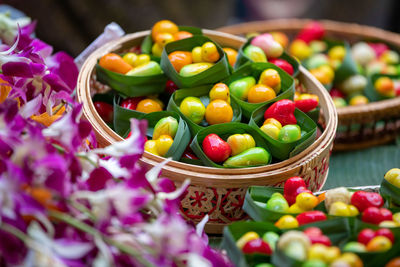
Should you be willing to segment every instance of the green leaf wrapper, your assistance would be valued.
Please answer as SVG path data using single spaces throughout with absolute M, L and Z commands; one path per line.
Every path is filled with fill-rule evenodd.
M 385 179 L 383 179 L 380 188 L 380 193 L 383 198 L 390 204 L 393 203 L 397 205 L 400 205 L 400 188 L 397 187 Z
M 400 228 L 389 228 L 393 233 L 395 237 L 395 241 L 391 249 L 385 252 L 370 252 L 356 253 L 363 261 L 365 267 L 383 266 L 392 259 L 400 255 Z M 375 225 L 370 224 L 357 220 L 355 223 L 351 240 L 356 241 L 358 234 L 362 229 L 366 228 L 370 228 L 374 230 L 380 229 Z
M 341 41 L 328 40 L 324 40 L 326 41 L 328 50 L 333 47 L 336 46 L 344 46 L 346 51 L 346 54 L 341 64 L 338 69 L 335 70 L 334 84 L 340 83 L 346 79 L 351 76 L 359 73 L 357 66 L 351 55 L 351 49 L 349 43 Z
M 228 226 L 224 227 L 223 238 L 221 247 L 226 250 L 229 257 L 231 261 L 235 263 L 235 266 L 242 267 L 252 266 L 258 263 L 266 262 L 270 262 L 270 256 L 266 255 L 257 254 L 247 255 L 243 254 L 240 249 L 236 246 L 236 242 L 241 236 L 250 231 L 253 231 L 257 233 L 261 236 L 266 232 L 271 231 L 276 233 L 281 234 L 281 230 L 275 226 L 271 223 L 257 222 L 250 221 L 246 222 L 242 221 L 240 222 L 235 222 Z
M 229 136 L 235 134 L 242 134 L 246 133 L 251 135 L 254 139 L 257 147 L 262 147 L 268 151 L 267 143 L 253 128 L 246 124 L 235 122 L 227 123 L 213 125 L 205 128 L 198 132 L 194 138 L 190 146 L 193 151 L 202 162 L 207 166 L 219 168 L 228 168 L 214 162 L 206 156 L 202 149 L 202 143 L 204 139 L 207 135 L 212 133 L 216 134 L 221 138 L 226 141 Z M 252 166 L 246 166 L 249 167 L 254 167 Z
M 192 37 L 169 43 L 164 47 L 161 58 L 161 67 L 167 76 L 180 88 L 189 88 L 218 82 L 226 78 L 230 75 L 230 66 L 226 55 L 222 49 L 218 44 L 214 42 L 215 46 L 216 45 L 220 58 L 213 66 L 206 70 L 195 75 L 188 77 L 181 76 L 175 69 L 171 63 L 168 57 L 169 54 L 175 51 L 191 51 L 194 47 L 203 45 L 207 41 L 213 42 L 212 40 L 204 36 L 197 35 Z
M 144 119 L 148 121 L 147 135 L 151 137 L 153 136 L 154 127 L 160 119 L 170 116 L 175 118 L 178 122 L 178 129 L 174 138 L 174 142 L 164 157 L 166 158 L 170 157 L 174 160 L 179 160 L 184 152 L 191 139 L 191 136 L 186 123 L 176 112 L 170 111 L 161 111 L 159 112 L 155 112 L 149 113 L 144 115 L 141 119 Z
M 113 113 L 114 117 L 113 122 L 114 120 L 114 129 L 116 133 L 123 137 L 126 137 L 130 129 L 130 119 L 132 118 L 141 119 L 145 114 L 145 113 L 134 110 L 126 109 L 119 105 L 121 100 L 121 97 L 117 96 L 114 97 L 113 105 L 114 111 Z
M 243 45 L 242 45 L 238 51 L 238 54 L 234 69 L 237 69 L 246 64 L 253 61 L 251 59 L 247 57 L 244 53 L 244 49 L 250 44 L 251 44 L 251 40 L 255 37 L 248 39 L 248 41 Z M 288 63 L 292 65 L 294 72 L 292 76 L 295 77 L 298 75 L 299 71 L 299 62 L 294 58 L 285 52 L 283 52 L 283 54 L 278 58 L 288 61 Z
M 165 86 L 167 81 L 167 77 L 163 74 L 159 74 L 147 76 L 131 76 L 118 73 L 110 71 L 102 67 L 98 64 L 96 64 L 96 72 L 97 78 L 99 82 L 109 85 L 113 89 L 122 95 L 132 97 L 143 96 L 153 94 L 157 94 L 161 93 L 165 90 Z
M 248 188 L 245 196 L 245 200 L 243 205 L 243 209 L 253 220 L 258 221 L 270 222 L 274 223 L 281 217 L 288 214 L 290 213 L 283 213 L 270 210 L 266 208 L 267 201 L 271 198 L 272 194 L 277 192 L 283 194 L 283 188 L 278 188 L 262 186 L 252 186 Z
M 281 90 L 279 94 L 273 99 L 264 102 L 258 103 L 251 103 L 242 100 L 231 94 L 231 95 L 238 103 L 242 109 L 243 115 L 244 117 L 249 118 L 254 110 L 260 107 L 269 103 L 275 102 L 282 99 L 292 99 L 293 101 L 295 89 L 294 83 L 294 79 L 284 71 L 275 65 L 271 63 L 250 63 L 244 65 L 238 69 L 228 78 L 223 82 L 229 86 L 230 83 L 242 78 L 250 76 L 254 77 L 258 81 L 261 74 L 265 69 L 272 69 L 276 70 L 279 74 L 281 78 Z
M 365 88 L 364 92 L 370 102 L 378 101 L 388 99 L 394 98 L 394 95 L 393 97 L 387 96 L 380 94 L 376 90 L 374 85 L 377 79 L 381 77 L 387 77 L 393 79 L 399 79 L 400 77 L 400 76 L 396 75 L 380 74 L 374 74 L 370 76 L 369 75 L 367 85 Z
M 152 53 L 153 40 L 152 39 L 151 34 L 147 36 L 146 36 L 143 41 L 141 45 L 141 51 L 142 53 L 151 55 Z M 182 31 L 186 31 L 191 33 L 194 35 L 202 35 L 202 31 L 200 28 L 187 26 L 178 26 L 179 30 Z M 158 58 L 158 61 L 160 61 L 160 58 Z
M 303 112 L 296 108 L 294 114 L 297 120 L 297 125 L 299 125 L 302 131 L 307 131 L 299 140 L 289 143 L 284 143 L 280 141 L 274 139 L 269 136 L 262 131 L 259 127 L 263 125 L 264 119 L 264 114 L 268 107 L 272 105 L 272 103 L 265 105 L 260 107 L 254 111 L 250 119 L 249 125 L 253 127 L 261 136 L 267 140 L 269 146 L 268 147 L 273 156 L 274 157 L 280 160 L 284 160 L 289 158 L 299 153 L 305 149 L 315 141 L 316 135 L 317 126 L 315 122 Z
M 239 248 L 236 245 L 237 240 L 246 233 L 252 231 L 258 233 L 261 237 L 266 232 L 271 231 L 281 235 L 282 233 L 291 230 L 282 230 L 278 228 L 271 222 L 260 222 L 249 221 L 245 222 L 236 222 L 224 228 L 222 244 L 222 248 L 226 250 L 229 257 L 235 264 L 237 266 L 253 266 L 256 264 L 270 262 L 276 266 L 301 266 L 302 262 L 290 258 L 277 248 L 271 256 L 258 254 L 248 255 L 243 254 Z M 351 235 L 351 229 L 346 219 L 344 217 L 330 220 L 307 224 L 295 229 L 301 231 L 310 227 L 316 227 L 320 228 L 324 235 L 328 236 L 332 242 L 333 245 L 341 245 L 344 241 L 348 240 Z
M 306 113 L 306 115 L 308 115 L 317 125 L 319 118 L 320 112 L 320 108 L 318 105 L 316 108 Z
M 189 89 L 181 89 L 174 92 L 169 101 L 167 108 L 167 110 L 171 110 L 176 112 L 186 121 L 188 125 L 192 135 L 196 135 L 199 131 L 203 129 L 209 125 L 204 118 L 200 125 L 195 123 L 181 112 L 179 107 L 184 98 L 189 96 L 198 97 L 206 107 L 209 103 L 209 91 L 212 89 L 213 85 L 205 85 Z M 233 115 L 232 122 L 240 122 L 242 117 L 242 111 L 240 107 L 233 97 L 231 95 L 231 106 L 233 111 Z

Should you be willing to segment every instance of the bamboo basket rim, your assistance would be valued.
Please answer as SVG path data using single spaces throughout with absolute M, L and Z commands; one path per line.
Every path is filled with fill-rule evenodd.
M 370 26 L 362 25 L 354 23 L 340 22 L 329 20 L 317 20 L 322 24 L 328 33 L 341 34 L 345 34 L 373 39 L 378 39 L 397 47 L 400 49 L 400 34 L 398 34 Z M 244 34 L 250 32 L 281 31 L 298 31 L 302 29 L 306 23 L 316 20 L 310 19 L 276 19 L 272 20 L 262 20 L 243 23 L 219 28 L 217 30 L 234 34 Z M 369 114 L 372 116 L 375 114 L 380 114 L 388 112 L 394 109 L 400 109 L 400 96 L 393 99 L 383 100 L 369 103 L 365 105 L 355 106 L 348 106 L 337 109 L 338 116 L 339 120 L 344 119 L 351 119 L 358 115 Z
M 284 161 L 266 166 L 236 169 L 222 169 L 210 167 L 193 165 L 175 161 L 171 161 L 163 167 L 163 173 L 173 172 L 176 170 L 183 171 L 181 170 L 189 171 L 192 184 L 208 184 L 215 186 L 217 180 L 220 185 L 231 186 L 233 180 L 238 182 L 244 179 L 248 182 L 260 182 L 267 172 L 273 176 L 277 176 L 284 171 L 295 172 L 295 170 L 302 166 L 306 168 L 316 161 L 320 153 L 333 143 L 337 125 L 337 114 L 332 101 L 328 93 L 316 79 L 304 68 L 300 66 L 300 77 L 307 79 L 313 83 L 319 90 L 321 94 L 320 100 L 321 106 L 326 118 L 326 127 L 321 136 L 317 139 L 307 148 L 297 155 Z M 90 81 L 97 59 L 103 55 L 111 51 L 115 51 L 122 48 L 123 44 L 144 37 L 150 33 L 150 31 L 143 31 L 129 34 L 119 39 L 111 41 L 98 49 L 89 56 L 84 63 L 79 74 L 78 81 L 77 97 L 79 102 L 83 103 L 83 113 L 86 118 L 95 117 L 90 121 L 95 131 L 105 133 L 104 138 L 110 143 L 123 140 L 123 138 L 113 131 L 100 117 L 95 109 L 90 96 Z M 225 33 L 204 29 L 203 33 L 215 40 L 227 38 L 234 43 L 238 47 L 247 41 L 240 37 Z M 165 158 L 153 155 L 145 151 L 141 160 L 145 163 L 154 165 L 165 160 Z M 229 178 L 230 184 L 226 184 Z M 89 98 L 91 101 L 84 101 Z M 247 176 L 251 173 L 252 177 Z M 204 174 L 208 174 L 206 178 Z

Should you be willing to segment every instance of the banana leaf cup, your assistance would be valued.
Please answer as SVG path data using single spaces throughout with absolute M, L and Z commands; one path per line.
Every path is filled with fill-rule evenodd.
M 98 64 L 96 64 L 96 70 L 97 80 L 103 83 L 108 85 L 122 96 L 129 97 L 146 96 L 144 95 L 158 94 L 164 92 L 166 83 L 168 79 L 164 73 L 152 75 L 142 76 L 134 76 L 126 75 L 114 72 L 106 69 L 102 67 Z
M 244 222 L 236 222 L 224 228 L 223 238 L 221 247 L 226 250 L 229 257 L 238 266 L 253 266 L 262 263 L 271 263 L 275 266 L 301 266 L 304 262 L 297 261 L 289 257 L 283 252 L 278 249 L 275 250 L 271 256 L 259 254 L 244 254 L 236 245 L 237 240 L 246 233 L 250 231 L 254 231 L 260 236 L 269 231 L 274 232 L 280 235 L 289 230 L 282 230 L 273 225 L 271 222 L 263 222 L 248 221 Z M 342 218 L 336 218 L 338 219 L 307 224 L 293 230 L 304 230 L 310 227 L 316 227 L 320 228 L 324 235 L 328 236 L 333 245 L 339 246 L 345 241 L 349 240 L 349 236 L 351 236 L 352 230 L 346 220 Z
M 397 187 L 385 179 L 383 179 L 379 190 L 382 197 L 387 201 L 388 205 L 389 208 L 393 208 L 392 206 L 394 206 L 394 208 L 397 208 L 396 206 L 400 206 L 400 188 Z
M 232 94 L 231 95 L 242 108 L 243 116 L 249 119 L 253 111 L 260 107 L 269 103 L 275 102 L 282 99 L 294 99 L 295 86 L 294 79 L 284 71 L 275 65 L 271 63 L 253 63 L 255 62 L 244 65 L 233 72 L 234 73 L 223 82 L 228 85 L 233 82 L 239 79 L 246 77 L 251 76 L 258 80 L 262 72 L 266 69 L 272 69 L 276 70 L 279 74 L 281 78 L 281 90 L 277 96 L 273 99 L 264 102 L 258 103 L 251 103 L 242 100 Z
M 238 267 L 243 267 L 254 266 L 255 264 L 269 262 L 271 261 L 271 257 L 267 255 L 258 254 L 254 254 L 246 255 L 237 247 L 236 243 L 239 238 L 246 233 L 250 231 L 254 231 L 261 236 L 266 232 L 271 231 L 280 234 L 283 232 L 271 223 L 258 222 L 250 221 L 242 221 L 240 222 L 235 222 L 225 227 L 223 233 L 223 237 L 221 245 L 222 248 L 227 251 L 228 256 L 231 260 Z
M 331 40 L 324 40 L 327 44 L 327 48 L 328 50 L 333 47 L 336 46 L 344 46 L 346 53 L 341 64 L 340 65 L 335 71 L 335 75 L 334 79 L 333 84 L 336 84 L 341 82 L 345 80 L 349 77 L 353 75 L 358 74 L 359 72 L 356 62 L 353 59 L 351 54 L 351 50 L 350 46 L 348 42 Z
M 194 97 L 198 97 L 200 99 L 204 106 L 208 105 L 210 101 L 209 96 L 209 92 L 212 88 L 213 84 L 209 85 L 205 85 L 189 89 L 181 89 L 174 92 L 170 98 L 168 103 L 167 110 L 176 111 L 187 123 L 191 133 L 194 137 L 197 133 L 209 125 L 205 119 L 205 117 L 201 123 L 197 124 L 190 119 L 181 112 L 179 107 L 181 103 L 185 98 L 190 96 Z M 242 111 L 239 105 L 231 95 L 230 101 L 231 99 L 231 106 L 233 111 L 233 115 L 232 122 L 240 122 L 242 117 Z
M 392 248 L 387 251 L 383 252 L 354 252 L 359 256 L 363 262 L 365 267 L 383 266 L 387 263 L 392 259 L 400 255 L 400 228 L 389 228 L 393 233 L 395 238 L 395 242 L 393 243 Z M 350 240 L 356 241 L 358 234 L 361 230 L 366 228 L 370 228 L 377 231 L 380 227 L 357 220 L 352 231 L 352 235 Z M 344 243 L 341 244 L 344 245 Z
M 212 133 L 217 134 L 221 139 L 225 140 L 230 136 L 234 134 L 250 134 L 254 138 L 256 147 L 261 147 L 267 150 L 269 154 L 266 142 L 253 128 L 246 124 L 235 122 L 227 123 L 213 125 L 205 128 L 198 132 L 194 137 L 190 146 L 193 151 L 199 159 L 203 162 L 205 166 L 220 168 L 229 168 L 219 164 L 215 163 L 208 157 L 207 157 L 202 148 L 202 144 L 204 139 L 207 135 Z M 271 157 L 270 155 L 268 165 L 271 161 Z M 245 166 L 248 167 L 256 167 L 254 166 Z M 238 168 L 244 168 L 242 167 L 235 167 Z M 260 166 L 259 164 L 255 166 Z
M 268 148 L 274 158 L 281 160 L 287 159 L 299 153 L 305 149 L 313 143 L 316 137 L 317 128 L 317 124 L 313 120 L 300 110 L 296 108 L 294 114 L 297 120 L 297 125 L 299 125 L 302 131 L 302 135 L 300 139 L 296 141 L 288 143 L 283 142 L 274 139 L 263 132 L 260 128 L 264 121 L 264 113 L 272 103 L 265 105 L 260 107 L 254 111 L 250 119 L 249 125 L 253 127 L 268 143 Z
M 154 43 L 152 39 L 151 33 L 150 35 L 148 35 L 144 38 L 140 48 L 141 48 L 141 52 L 145 54 L 149 54 L 154 61 L 160 62 L 161 58 L 156 56 L 152 55 L 152 47 Z M 181 31 L 186 31 L 191 33 L 194 35 L 202 35 L 202 31 L 200 28 L 188 26 L 178 26 L 180 32 Z
M 378 92 L 375 87 L 375 84 L 376 80 L 382 77 L 387 77 L 391 79 L 400 79 L 399 75 L 379 74 L 374 74 L 370 76 L 369 75 L 367 85 L 365 88 L 364 92 L 370 102 L 381 101 L 381 100 L 390 99 L 395 97 L 395 95 L 391 96 L 386 96 L 378 93 Z
M 228 59 L 225 53 L 219 44 L 216 43 L 207 37 L 201 35 L 197 35 L 192 37 L 169 43 L 164 47 L 161 58 L 161 67 L 167 76 L 180 88 L 189 88 L 218 82 L 228 77 L 231 73 L 231 67 L 229 64 Z M 217 50 L 220 56 L 219 60 L 211 67 L 197 74 L 190 76 L 186 77 L 179 74 L 175 69 L 171 63 L 168 57 L 169 54 L 175 51 L 189 51 L 191 52 L 194 47 L 198 46 L 202 46 L 206 42 L 212 42 L 217 46 Z
M 120 133 L 117 131 L 121 136 L 125 137 L 129 134 L 130 126 L 129 120 L 132 118 L 147 120 L 148 124 L 146 135 L 151 138 L 153 137 L 154 128 L 158 121 L 166 117 L 170 116 L 174 118 L 178 121 L 178 128 L 172 145 L 167 152 L 164 157 L 170 157 L 174 160 L 179 160 L 181 157 L 190 141 L 191 137 L 188 127 L 186 123 L 176 112 L 170 111 L 164 111 L 148 113 L 143 113 L 130 110 L 119 107 L 118 111 L 119 113 L 119 120 L 115 122 L 121 126 L 117 127 L 119 130 L 126 129 Z M 125 129 L 127 124 L 128 128 Z
M 247 42 L 243 45 L 242 45 L 238 51 L 238 54 L 236 62 L 234 68 L 235 70 L 246 64 L 254 62 L 249 58 L 249 57 L 245 55 L 244 50 L 251 42 L 254 37 L 253 38 L 249 38 Z M 299 71 L 299 65 L 300 65 L 298 61 L 287 53 L 283 51 L 283 54 L 278 58 L 285 60 L 291 65 L 292 65 L 294 72 L 292 76 L 295 77 L 298 75 Z

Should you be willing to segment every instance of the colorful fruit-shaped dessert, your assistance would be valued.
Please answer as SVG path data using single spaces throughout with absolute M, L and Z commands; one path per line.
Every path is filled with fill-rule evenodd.
M 203 120 L 206 110 L 206 109 L 200 99 L 196 97 L 187 97 L 181 102 L 180 106 L 180 110 L 182 113 L 184 115 L 194 122 L 194 123 L 198 124 Z
M 226 54 L 227 55 L 229 64 L 233 67 L 235 65 L 238 53 L 235 49 L 227 47 L 226 47 L 224 48 L 223 49 L 223 50 Z
M 147 113 L 162 111 L 162 107 L 160 103 L 157 101 L 153 99 L 148 98 L 140 101 L 137 105 L 136 110 L 140 112 Z
M 294 115 L 295 105 L 296 104 L 292 101 L 287 99 L 283 99 L 278 101 L 273 104 L 265 111 L 264 115 L 264 119 L 273 118 L 277 120 L 284 126 L 288 124 L 294 124 L 298 123 Z
M 232 120 L 233 116 L 233 111 L 231 106 L 225 101 L 220 99 L 217 99 L 212 101 L 207 105 L 205 115 L 206 121 L 211 125 L 230 122 Z
M 113 119 L 113 109 L 112 105 L 108 104 L 109 103 L 98 101 L 94 101 L 93 104 L 97 112 L 103 120 L 107 123 L 111 123 Z
M 258 62 L 267 62 L 267 59 L 265 54 L 263 50 L 259 47 L 252 45 L 248 45 L 244 50 L 244 55 L 246 55 L 251 61 Z
M 251 76 L 247 77 L 245 77 L 232 82 L 232 83 L 229 84 L 230 93 L 238 98 L 242 100 L 246 100 L 248 96 L 248 94 L 251 88 L 256 84 L 256 80 Z
M 230 104 L 230 95 L 229 88 L 226 84 L 222 83 L 218 83 L 214 85 L 210 91 L 209 94 L 210 101 L 212 101 L 216 99 L 220 99 L 225 101 Z
M 168 57 L 171 63 L 177 72 L 179 73 L 180 71 L 185 65 L 192 64 L 192 54 L 191 52 L 183 51 L 174 51 L 168 55 Z
M 154 42 L 155 41 L 158 34 L 161 33 L 168 33 L 173 35 L 180 31 L 177 25 L 171 21 L 167 20 L 161 20 L 154 24 L 151 31 L 151 35 Z
M 151 61 L 145 64 L 141 65 L 140 65 L 127 72 L 126 75 L 133 76 L 146 76 L 155 75 L 163 73 L 163 72 L 159 64 L 158 63 L 154 61 Z
M 161 135 L 156 141 L 156 145 L 157 151 L 160 156 L 165 156 L 165 155 L 173 144 L 173 139 L 171 136 L 167 135 Z
M 217 135 L 215 134 L 208 134 L 204 139 L 202 143 L 202 147 L 204 152 L 208 158 L 217 163 L 219 163 L 223 162 L 229 157 L 231 153 L 231 149 L 228 143 L 226 142 Z
M 283 47 L 277 42 L 273 39 L 272 35 L 268 33 L 264 33 L 253 38 L 251 42 L 251 45 L 259 47 L 263 50 L 267 58 L 277 58 L 281 56 L 283 52 Z
M 270 59 L 269 62 L 277 66 L 282 69 L 287 73 L 290 75 L 293 75 L 294 73 L 294 69 L 292 65 L 287 61 L 283 59 Z
M 400 188 L 400 169 L 398 168 L 393 168 L 386 173 L 384 177 L 388 182 L 399 188 Z
M 204 62 L 207 62 L 214 63 L 218 61 L 220 57 L 218 50 L 216 46 L 213 42 L 205 42 L 201 47 L 201 57 Z
M 198 74 L 208 69 L 214 65 L 213 63 L 201 62 L 199 63 L 195 63 L 186 65 L 182 67 L 179 73 L 181 76 L 186 77 L 190 77 Z
M 231 155 L 234 156 L 250 148 L 255 147 L 255 143 L 254 139 L 251 135 L 247 134 L 235 134 L 228 137 L 227 142 L 231 148 Z
M 278 140 L 282 142 L 287 143 L 293 142 L 299 140 L 301 137 L 301 130 L 299 126 L 294 124 L 289 124 L 284 126 L 283 126 L 279 133 L 278 138 Z
M 263 148 L 259 147 L 255 147 L 248 149 L 236 155 L 229 158 L 225 161 L 223 165 L 226 167 L 243 167 L 254 166 L 265 165 L 269 163 L 270 162 L 271 156 L 269 152 Z
M 175 137 L 178 127 L 178 121 L 173 117 L 169 116 L 159 120 L 154 127 L 153 135 L 153 139 L 157 139 L 162 135 L 167 135 L 173 138 Z
M 289 208 L 289 206 L 286 200 L 281 193 L 274 193 L 268 201 L 267 200 L 266 207 L 269 211 L 270 210 L 283 213 L 287 212 L 287 211 Z
M 132 70 L 132 66 L 125 62 L 122 58 L 122 57 L 117 54 L 113 53 L 108 53 L 100 58 L 99 63 L 99 65 L 105 69 L 122 74 L 125 74 L 131 70 Z
M 272 88 L 275 92 L 277 94 L 280 92 L 281 88 L 281 78 L 278 72 L 274 69 L 265 69 L 261 74 L 258 81 L 259 84 L 263 84 Z
M 248 102 L 251 103 L 259 103 L 271 100 L 275 98 L 276 94 L 274 90 L 270 87 L 266 85 L 262 84 L 257 84 L 253 86 L 252 86 L 248 92 Z

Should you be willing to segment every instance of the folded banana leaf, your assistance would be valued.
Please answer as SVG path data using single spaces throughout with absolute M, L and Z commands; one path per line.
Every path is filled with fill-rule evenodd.
M 344 58 L 341 64 L 335 71 L 334 84 L 340 83 L 346 79 L 351 76 L 359 73 L 356 62 L 353 59 L 351 54 L 351 50 L 350 46 L 348 42 L 332 40 L 324 40 L 326 41 L 328 50 L 333 47 L 336 46 L 344 46 L 346 53 Z
M 167 152 L 164 157 L 168 158 L 170 157 L 174 160 L 179 160 L 181 157 L 190 141 L 191 137 L 188 127 L 186 123 L 176 112 L 170 111 L 162 111 L 158 112 L 154 112 L 146 114 L 140 118 L 148 121 L 147 136 L 152 137 L 153 135 L 154 128 L 158 121 L 165 117 L 171 116 L 175 118 L 178 122 L 178 129 L 174 138 L 174 142 Z
M 299 153 L 305 149 L 309 146 L 315 141 L 316 135 L 317 126 L 315 122 L 303 112 L 296 108 L 294 114 L 297 120 L 297 124 L 300 126 L 301 130 L 306 132 L 300 139 L 294 142 L 288 143 L 284 143 L 278 140 L 272 138 L 263 132 L 260 128 L 264 121 L 264 114 L 268 107 L 272 105 L 272 103 L 262 106 L 255 110 L 251 116 L 249 124 L 251 126 L 268 142 L 268 148 L 271 153 L 276 159 L 283 160 L 287 159 Z
M 231 94 L 232 96 L 240 106 L 242 108 L 243 116 L 249 119 L 253 111 L 260 107 L 269 103 L 272 103 L 282 99 L 293 99 L 295 90 L 294 83 L 294 79 L 284 71 L 275 65 L 271 63 L 256 63 L 252 63 L 246 64 L 239 68 L 230 76 L 223 82 L 228 85 L 233 82 L 239 79 L 246 77 L 252 76 L 258 81 L 261 74 L 264 70 L 269 69 L 275 69 L 279 74 L 281 78 L 281 90 L 279 94 L 273 99 L 264 102 L 258 103 L 251 103 L 242 100 L 235 96 Z
M 236 246 L 236 242 L 241 236 L 250 231 L 253 231 L 257 233 L 261 236 L 266 232 L 271 231 L 276 233 L 281 234 L 281 230 L 275 226 L 271 223 L 248 221 L 242 221 L 240 222 L 235 222 L 224 228 L 223 237 L 221 247 L 227 251 L 228 256 L 231 260 L 238 267 L 244 267 L 253 266 L 258 263 L 263 263 L 270 262 L 271 257 L 267 255 L 257 254 L 246 255 Z
M 201 130 L 209 125 L 205 119 L 199 124 L 197 124 L 187 117 L 181 112 L 179 107 L 181 103 L 185 98 L 190 96 L 199 98 L 205 107 L 209 104 L 209 91 L 212 89 L 213 85 L 205 85 L 189 89 L 181 89 L 174 92 L 169 101 L 167 108 L 167 110 L 171 110 L 177 112 L 187 123 L 189 127 L 190 131 L 193 136 L 197 134 Z M 233 111 L 233 115 L 232 122 L 240 122 L 242 117 L 242 111 L 235 99 L 231 95 L 231 106 Z
M 400 205 L 400 188 L 397 187 L 385 179 L 383 179 L 380 188 L 380 193 L 383 198 L 388 202 L 389 206 L 390 208 L 392 204 L 399 205 Z
M 267 201 L 271 198 L 272 194 L 279 193 L 283 194 L 283 188 L 279 188 L 263 186 L 252 186 L 248 188 L 245 196 L 245 200 L 243 205 L 243 209 L 253 220 L 258 221 L 270 222 L 274 223 L 281 217 L 289 213 L 283 213 L 267 209 L 266 206 Z
M 238 54 L 236 62 L 234 68 L 235 70 L 246 64 L 253 61 L 252 60 L 244 54 L 244 50 L 249 44 L 250 46 L 251 40 L 255 37 L 248 39 L 248 41 L 243 45 L 242 45 L 238 51 Z M 278 58 L 285 60 L 290 64 L 292 65 L 294 72 L 292 76 L 295 77 L 298 75 L 299 71 L 299 62 L 294 58 L 285 52 Z
M 123 137 L 126 137 L 130 129 L 130 119 L 132 118 L 141 119 L 145 114 L 145 113 L 134 110 L 127 109 L 120 106 L 120 101 L 121 103 L 122 99 L 120 96 L 115 95 L 114 97 L 113 104 L 114 112 L 113 127 L 116 133 Z
M 378 101 L 387 99 L 394 98 L 394 96 L 390 97 L 391 96 L 385 96 L 381 94 L 380 95 L 376 89 L 375 90 L 375 85 L 374 85 L 377 79 L 381 77 L 387 77 L 393 79 L 400 79 L 400 76 L 396 75 L 380 74 L 374 74 L 370 76 L 369 75 L 367 85 L 365 88 L 364 92 L 370 102 Z
M 269 231 L 275 232 L 280 235 L 284 232 L 291 231 L 289 230 L 281 230 L 275 226 L 270 222 L 260 222 L 249 221 L 245 222 L 236 222 L 224 228 L 223 238 L 221 247 L 226 250 L 229 257 L 235 264 L 237 266 L 253 266 L 260 263 L 271 263 L 277 266 L 301 266 L 304 262 L 297 261 L 289 257 L 283 252 L 278 249 L 270 256 L 258 254 L 249 255 L 243 254 L 239 248 L 236 245 L 237 240 L 246 233 L 252 231 L 256 232 L 260 236 Z M 310 227 L 316 227 L 320 228 L 324 235 L 329 237 L 333 245 L 339 246 L 349 239 L 352 234 L 352 230 L 344 217 L 330 220 L 304 225 L 295 230 L 302 231 Z
M 207 135 L 212 133 L 216 134 L 221 138 L 226 141 L 229 136 L 235 134 L 242 134 L 246 133 L 251 135 L 254 139 L 257 147 L 261 147 L 267 150 L 267 143 L 253 128 L 246 124 L 235 122 L 226 123 L 215 125 L 210 126 L 203 129 L 198 132 L 194 138 L 190 146 L 193 151 L 202 162 L 207 166 L 219 168 L 228 168 L 214 162 L 206 156 L 202 148 L 202 143 L 204 139 Z M 255 167 L 253 166 L 247 166 L 250 167 Z
M 396 228 L 389 228 L 393 233 L 395 237 L 395 241 L 390 250 L 383 252 L 370 252 L 356 253 L 363 261 L 365 267 L 383 266 L 392 259 L 400 255 L 400 228 L 398 227 Z M 350 240 L 356 241 L 358 234 L 362 229 L 369 228 L 376 230 L 380 228 L 375 225 L 370 224 L 357 220 L 354 226 L 353 232 L 352 236 Z
M 167 77 L 163 74 L 159 74 L 146 76 L 131 76 L 118 73 L 110 71 L 102 67 L 98 64 L 96 64 L 96 72 L 97 78 L 99 82 L 109 85 L 113 89 L 123 96 L 135 97 L 161 93 L 165 90 L 165 86 L 167 81 Z
M 142 53 L 151 55 L 152 53 L 153 40 L 152 39 L 151 34 L 147 36 L 146 36 L 143 41 L 141 45 L 141 51 Z M 202 35 L 202 31 L 200 28 L 187 26 L 178 26 L 179 30 L 182 31 L 186 31 L 191 33 L 194 35 Z M 160 58 L 157 59 L 160 60 Z
M 199 73 L 195 75 L 188 77 L 181 76 L 175 69 L 171 63 L 168 57 L 169 54 L 175 51 L 191 51 L 194 47 L 203 45 L 206 42 L 212 42 L 212 40 L 207 37 L 200 35 L 195 35 L 195 36 L 177 41 L 169 43 L 164 47 L 161 58 L 161 67 L 167 76 L 180 88 L 189 88 L 218 82 L 226 78 L 230 75 L 231 69 L 226 55 L 220 46 L 220 45 L 214 42 L 217 48 L 220 58 L 214 65 L 206 70 Z

